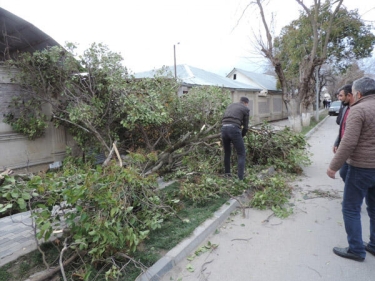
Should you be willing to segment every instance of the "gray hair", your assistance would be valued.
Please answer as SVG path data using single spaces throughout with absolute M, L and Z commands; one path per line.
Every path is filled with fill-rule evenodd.
M 368 77 L 364 77 L 354 81 L 353 84 L 352 88 L 359 92 L 364 96 L 372 94 L 375 94 L 375 80 Z

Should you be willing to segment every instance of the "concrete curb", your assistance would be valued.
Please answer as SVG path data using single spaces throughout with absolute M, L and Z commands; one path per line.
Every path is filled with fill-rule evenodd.
M 313 133 L 318 130 L 321 125 L 331 116 L 328 115 L 313 128 L 305 135 L 306 139 L 310 138 Z
M 164 257 L 159 260 L 145 272 L 136 279 L 136 281 L 157 281 L 170 270 L 178 263 L 185 258 L 195 249 L 211 234 L 218 228 L 225 219 L 229 217 L 230 213 L 234 211 L 240 205 L 238 201 L 234 199 L 230 199 L 227 203 L 222 206 L 219 210 L 215 212 L 212 218 L 207 220 L 195 229 L 189 238 L 187 238 L 181 242 L 167 253 Z

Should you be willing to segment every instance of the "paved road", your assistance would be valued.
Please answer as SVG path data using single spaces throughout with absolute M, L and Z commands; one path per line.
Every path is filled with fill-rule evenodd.
M 271 216 L 272 212 L 249 209 L 244 219 L 240 213 L 229 217 L 218 229 L 217 234 L 212 234 L 200 245 L 188 255 L 190 256 L 209 242 L 219 245 L 215 250 L 206 252 L 190 261 L 185 258 L 159 280 L 166 281 L 175 280 L 186 281 L 199 280 L 216 281 L 220 280 L 239 281 L 249 280 L 306 281 L 326 280 L 330 281 L 375 280 L 375 257 L 369 254 L 363 263 L 341 258 L 333 254 L 332 248 L 336 246 L 347 246 L 346 236 L 341 211 L 341 206 L 343 183 L 341 179 L 330 179 L 325 173 L 333 154 L 331 148 L 339 128 L 335 122 L 336 117 L 328 117 L 325 122 L 309 137 L 310 150 L 312 157 L 312 165 L 304 168 L 304 174 L 296 179 L 292 184 L 294 188 L 293 197 L 290 201 L 294 208 L 294 212 L 291 216 L 284 220 Z M 369 236 L 369 223 L 367 213 L 364 206 L 362 210 L 363 237 L 366 242 Z

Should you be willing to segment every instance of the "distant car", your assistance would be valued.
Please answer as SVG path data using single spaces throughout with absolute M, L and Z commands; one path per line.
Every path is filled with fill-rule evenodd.
M 334 115 L 338 115 L 339 113 L 340 107 L 341 109 L 341 103 L 342 105 L 341 101 L 335 101 L 333 102 L 332 102 L 329 108 L 328 113 L 330 116 Z

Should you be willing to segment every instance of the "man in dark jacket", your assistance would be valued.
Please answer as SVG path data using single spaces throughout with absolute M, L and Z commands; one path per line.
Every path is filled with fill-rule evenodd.
M 341 87 L 340 89 L 337 95 L 336 95 L 339 101 L 341 101 L 341 104 L 338 116 L 336 117 L 336 121 L 337 125 L 340 125 L 341 119 L 342 119 L 343 111 L 347 110 L 346 109 L 344 103 L 345 97 L 344 90 L 343 92 Z
M 337 117 L 341 117 L 336 121 L 340 125 L 339 130 L 339 132 L 334 144 L 333 148 L 333 152 L 336 153 L 337 150 L 345 131 L 347 117 L 350 110 L 350 105 L 354 103 L 354 98 L 352 92 L 352 86 L 348 84 L 344 86 L 339 89 L 339 98 L 342 102 L 342 107 L 340 110 L 339 116 Z M 343 163 L 345 164 L 340 168 L 340 176 L 344 182 L 347 173 L 347 169 L 348 167 L 347 163 Z
M 237 153 L 238 163 L 238 178 L 242 181 L 244 177 L 245 163 L 245 158 L 246 156 L 244 143 L 243 138 L 245 136 L 248 129 L 249 117 L 249 113 L 250 111 L 248 107 L 249 99 L 246 97 L 241 97 L 240 102 L 230 104 L 227 108 L 222 119 L 222 124 L 221 135 L 223 143 L 224 151 L 224 158 L 225 174 L 229 176 L 231 175 L 230 159 L 232 150 L 231 147 L 232 142 Z

